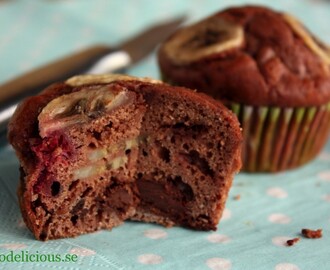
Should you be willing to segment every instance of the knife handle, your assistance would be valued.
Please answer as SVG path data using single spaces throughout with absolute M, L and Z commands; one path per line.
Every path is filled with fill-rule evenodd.
M 0 107 L 5 103 L 9 103 L 26 96 L 27 95 L 32 95 L 37 93 L 52 83 L 59 81 L 63 81 L 70 77 L 84 72 L 85 71 L 98 60 L 105 55 L 113 51 L 112 49 L 104 45 L 96 45 L 62 58 L 49 64 L 33 70 L 1 85 L 0 86 Z

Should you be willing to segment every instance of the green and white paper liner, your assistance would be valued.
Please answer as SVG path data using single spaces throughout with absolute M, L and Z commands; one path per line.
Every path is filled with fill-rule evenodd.
M 242 156 L 243 164 L 243 170 L 251 172 L 274 172 L 294 168 L 306 163 L 315 157 L 323 147 L 328 137 L 330 126 L 330 103 L 317 107 L 295 108 L 265 107 L 254 107 L 230 102 L 229 107 L 237 116 L 242 126 L 244 139 Z

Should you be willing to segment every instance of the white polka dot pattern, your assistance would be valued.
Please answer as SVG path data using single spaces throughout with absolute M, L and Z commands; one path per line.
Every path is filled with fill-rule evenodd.
M 275 268 L 275 270 L 299 270 L 301 269 L 297 266 L 293 264 L 289 263 L 279 263 L 281 264 L 277 264 Z
M 291 218 L 288 216 L 284 214 L 280 213 L 275 213 L 270 215 L 269 214 L 268 220 L 269 222 L 277 224 L 287 224 L 291 222 Z
M 18 223 L 17 224 L 18 227 L 21 228 L 26 228 L 26 225 L 23 219 L 19 219 Z
M 277 236 L 272 238 L 272 243 L 277 246 L 287 246 L 287 240 L 291 239 L 294 237 L 282 236 Z
M 23 249 L 27 247 L 28 246 L 22 243 L 8 243 L 6 244 L 0 244 L 0 248 L 4 248 L 8 250 L 16 250 Z
M 79 256 L 91 256 L 96 254 L 97 253 L 93 250 L 85 248 L 74 248 L 70 250 L 71 255 L 72 254 L 75 254 Z
M 324 182 L 330 182 L 330 171 L 322 171 L 324 172 L 320 172 L 318 175 L 318 178 L 322 180 Z
M 267 195 L 268 195 L 275 198 L 279 199 L 283 199 L 287 197 L 288 195 L 288 193 L 283 189 L 279 187 L 272 187 L 268 189 L 267 190 Z
M 330 161 L 330 153 L 326 152 L 322 152 L 319 157 L 320 160 L 325 161 Z
M 322 196 L 322 199 L 327 202 L 330 202 L 330 194 L 326 194 Z
M 149 229 L 144 232 L 144 236 L 151 239 L 162 239 L 167 237 L 167 232 L 161 229 Z
M 222 221 L 230 219 L 232 215 L 230 210 L 226 208 L 225 208 L 222 215 L 221 220 Z
M 138 262 L 142 264 L 152 265 L 157 264 L 159 264 L 163 262 L 163 258 L 161 256 L 154 254 L 143 254 L 138 257 Z
M 232 264 L 230 260 L 222 258 L 220 258 L 214 257 L 216 258 L 211 258 L 206 260 L 206 265 L 212 270 L 230 270 L 232 266 Z
M 229 243 L 231 240 L 231 238 L 226 235 L 213 233 L 214 234 L 211 234 L 207 236 L 207 240 L 212 243 Z

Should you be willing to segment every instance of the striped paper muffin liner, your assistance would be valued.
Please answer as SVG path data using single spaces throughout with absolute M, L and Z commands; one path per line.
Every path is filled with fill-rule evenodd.
M 242 171 L 255 172 L 274 172 L 281 171 L 297 167 L 306 163 L 316 157 L 327 141 L 330 127 L 330 103 L 317 107 L 295 108 L 265 107 L 256 107 L 233 103 L 229 103 L 228 106 L 237 116 L 242 126 L 244 139 L 242 155 L 243 167 Z

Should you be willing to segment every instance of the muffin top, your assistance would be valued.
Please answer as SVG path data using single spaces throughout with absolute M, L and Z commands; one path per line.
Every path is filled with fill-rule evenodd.
M 165 80 L 175 84 L 197 89 L 207 93 L 216 98 L 257 106 L 305 107 L 322 105 L 330 101 L 330 49 L 310 33 L 299 21 L 289 14 L 276 12 L 265 7 L 248 6 L 227 9 L 190 26 L 180 29 L 175 33 L 161 46 L 158 56 L 161 71 Z

